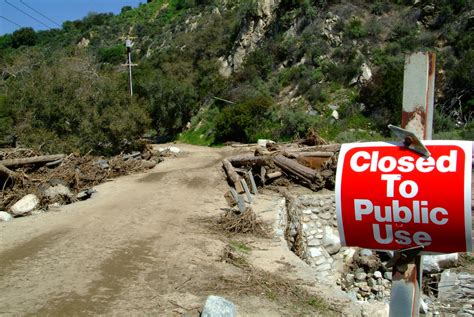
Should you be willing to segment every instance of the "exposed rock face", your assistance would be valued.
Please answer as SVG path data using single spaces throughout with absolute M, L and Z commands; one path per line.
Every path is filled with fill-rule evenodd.
M 280 0 L 262 0 L 257 2 L 256 17 L 245 24 L 241 30 L 233 49 L 233 53 L 227 57 L 218 58 L 221 65 L 219 72 L 223 77 L 229 77 L 232 73 L 234 71 L 238 70 L 242 65 L 246 56 L 256 48 L 258 43 L 265 35 L 274 18 L 274 12 L 278 7 Z
M 321 33 L 322 36 L 326 38 L 329 42 L 331 46 L 336 47 L 340 46 L 342 43 L 342 32 L 336 32 L 335 29 L 335 25 L 339 22 L 340 18 L 329 13 L 329 14 L 328 18 L 324 21 L 323 29 Z
M 89 46 L 90 42 L 90 40 L 86 38 L 82 38 L 80 42 L 77 45 L 78 48 L 85 48 Z

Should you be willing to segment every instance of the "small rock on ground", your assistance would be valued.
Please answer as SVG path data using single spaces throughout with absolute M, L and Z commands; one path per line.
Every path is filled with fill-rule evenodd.
M 11 207 L 11 212 L 12 212 L 14 216 L 19 216 L 24 215 L 36 209 L 39 204 L 39 199 L 36 195 L 32 194 L 28 194 L 21 199 L 17 202 Z
M 0 211 L 0 222 L 6 222 L 12 220 L 13 218 L 9 213 L 2 211 Z
M 217 296 L 210 295 L 207 299 L 204 306 L 203 310 L 200 317 L 234 317 L 237 315 L 236 312 L 235 305 L 231 302 L 221 297 Z

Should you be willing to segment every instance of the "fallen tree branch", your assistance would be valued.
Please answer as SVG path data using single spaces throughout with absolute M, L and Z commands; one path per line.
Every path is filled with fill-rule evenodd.
M 64 154 L 55 154 L 57 155 L 53 155 L 39 156 L 27 158 L 9 159 L 0 161 L 0 165 L 2 165 L 5 167 L 16 167 L 24 165 L 33 164 L 44 164 L 50 162 L 56 161 L 62 159 L 67 156 Z
M 0 178 L 6 179 L 11 178 L 11 179 L 15 179 L 17 178 L 17 174 L 6 167 L 4 165 L 0 164 Z

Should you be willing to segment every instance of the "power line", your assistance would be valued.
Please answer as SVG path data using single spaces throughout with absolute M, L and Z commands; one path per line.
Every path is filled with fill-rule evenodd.
M 46 19 L 59 27 L 61 27 L 61 25 L 40 12 L 24 2 L 22 1 L 24 0 L 20 0 L 20 1 L 23 5 L 27 7 L 31 10 L 35 12 L 40 15 Z
M 51 28 L 51 27 L 42 22 L 26 12 L 10 3 L 6 0 L 4 0 L 5 2 L 6 3 L 17 10 L 28 16 L 39 23 L 47 27 L 48 29 Z
M 22 26 L 19 24 L 3 16 L 0 16 L 0 18 L 2 18 L 7 21 L 21 28 Z

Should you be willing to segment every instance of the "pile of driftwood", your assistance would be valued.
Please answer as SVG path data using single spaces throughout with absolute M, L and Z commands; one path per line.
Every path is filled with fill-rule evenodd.
M 316 191 L 324 188 L 333 189 L 335 184 L 335 173 L 337 165 L 337 159 L 340 147 L 339 144 L 322 145 L 301 147 L 292 144 L 284 146 L 279 146 L 268 142 L 266 148 L 261 147 L 257 147 L 254 153 L 250 154 L 244 154 L 236 156 L 223 160 L 223 167 L 226 173 L 229 182 L 236 190 L 239 194 L 245 192 L 241 182 L 241 177 L 247 177 L 249 169 L 255 177 L 255 181 L 261 186 L 265 186 L 270 184 L 281 185 L 287 185 L 291 182 L 296 182 Z
M 69 154 L 43 155 L 33 150 L 17 148 L 0 150 L 0 210 L 6 210 L 25 195 L 34 194 L 39 198 L 41 207 L 45 208 L 52 202 L 42 193 L 49 187 L 60 184 L 68 188 L 73 195 L 77 194 L 98 184 L 119 176 L 141 171 L 154 167 L 157 163 L 150 150 L 107 158 L 90 155 Z M 72 200 L 63 196 L 64 200 L 58 203 L 68 203 Z

